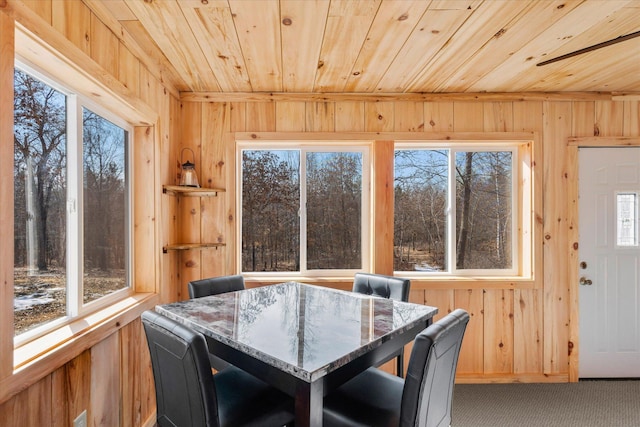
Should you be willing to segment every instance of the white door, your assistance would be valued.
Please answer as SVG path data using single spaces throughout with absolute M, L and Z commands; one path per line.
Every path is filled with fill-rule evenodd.
M 579 274 L 580 279 L 579 292 L 580 330 L 579 378 L 640 377 L 640 267 L 639 224 L 638 220 L 640 199 L 640 147 L 624 148 L 580 148 L 579 153 L 579 250 L 580 259 Z

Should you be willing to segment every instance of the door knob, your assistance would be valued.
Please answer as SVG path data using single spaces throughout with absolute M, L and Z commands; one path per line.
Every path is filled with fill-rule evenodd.
M 579 280 L 580 285 L 592 285 L 592 281 L 591 280 L 584 277 L 581 277 Z

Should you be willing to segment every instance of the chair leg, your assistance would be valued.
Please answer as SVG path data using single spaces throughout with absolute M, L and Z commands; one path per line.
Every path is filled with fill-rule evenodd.
M 397 376 L 401 378 L 404 378 L 404 350 L 403 348 L 397 358 Z

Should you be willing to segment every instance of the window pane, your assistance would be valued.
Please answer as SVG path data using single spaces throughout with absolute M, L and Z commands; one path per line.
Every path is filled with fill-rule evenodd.
M 14 102 L 14 250 L 14 293 L 14 334 L 18 335 L 37 326 L 66 315 L 66 152 L 67 148 L 66 131 L 66 96 L 40 81 L 21 71 L 16 69 L 14 76 L 15 97 Z
M 121 128 L 92 112 L 84 108 L 83 115 L 83 256 L 84 263 L 83 292 L 83 302 L 87 303 L 113 292 L 127 287 L 126 263 L 127 255 L 126 245 L 127 207 L 126 150 L 127 132 Z
M 361 226 L 362 174 L 362 154 L 357 152 L 313 152 L 306 155 L 307 203 L 306 207 L 307 217 L 307 269 L 362 269 Z
M 242 154 L 242 271 L 249 272 L 266 271 L 271 272 L 300 271 L 300 223 L 299 218 L 300 196 L 300 180 L 299 176 L 300 154 L 299 150 L 244 150 Z
M 448 154 L 448 150 L 395 150 L 394 178 L 395 184 L 394 199 L 394 271 L 438 271 L 447 270 L 446 260 L 447 246 L 446 232 L 447 226 L 446 218 Z
M 617 199 L 617 246 L 638 246 L 638 220 L 637 215 L 638 211 L 637 194 L 633 193 L 621 193 L 616 195 Z
M 456 152 L 456 265 L 458 269 L 508 269 L 512 266 L 512 152 Z

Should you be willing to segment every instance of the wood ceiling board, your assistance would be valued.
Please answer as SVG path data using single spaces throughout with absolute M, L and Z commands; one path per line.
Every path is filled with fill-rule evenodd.
M 449 7 L 445 7 L 443 1 L 433 2 L 423 15 L 420 21 L 378 84 L 377 91 L 382 92 L 404 92 L 413 80 L 426 69 L 434 56 L 440 51 L 450 38 L 468 18 L 482 0 L 478 0 L 468 4 L 470 8 L 454 8 L 462 2 L 458 0 L 449 0 L 445 3 L 454 3 Z M 434 8 L 435 2 L 440 6 Z
M 223 92 L 236 92 L 251 91 L 249 77 L 236 33 L 230 8 L 227 4 L 223 7 L 194 8 L 181 4 L 185 18 L 197 40 L 198 44 L 214 74 L 218 85 Z
M 571 42 L 574 37 L 592 27 L 598 28 L 606 17 L 623 8 L 627 1 L 592 1 L 583 3 L 549 27 L 537 37 L 533 38 L 524 46 L 495 68 L 491 73 L 486 75 L 467 88 L 471 92 L 488 90 L 490 87 L 492 91 L 519 91 L 531 87 L 541 81 L 550 70 L 544 67 L 536 67 L 535 64 L 547 59 L 552 59 L 548 52 L 556 52 L 560 47 Z
M 281 12 L 282 52 L 283 88 L 284 92 L 312 92 L 322 44 L 330 2 L 326 0 L 309 0 L 302 2 L 298 0 L 282 0 L 280 4 Z
M 344 90 L 350 92 L 371 92 L 375 90 L 379 82 L 414 29 L 430 3 L 423 0 L 410 1 L 406 0 L 395 0 L 382 3 L 376 15 L 348 79 Z
M 468 59 L 473 57 L 482 46 L 501 32 L 504 26 L 513 20 L 529 2 L 519 1 L 485 1 L 476 9 L 465 23 L 452 37 L 447 44 L 436 56 L 431 62 L 430 66 L 409 85 L 408 90 L 412 92 L 435 92 L 438 87 L 442 91 L 442 86 L 459 67 L 463 66 Z
M 640 90 L 640 38 L 635 43 L 635 49 L 631 49 L 634 44 L 634 40 L 628 41 L 629 45 L 622 43 L 610 46 L 602 50 L 593 51 L 585 54 L 544 66 L 550 68 L 545 71 L 545 78 L 541 81 L 533 83 L 528 90 L 540 91 L 569 90 L 576 87 L 587 87 L 593 91 L 609 91 L 612 79 L 617 75 L 624 74 L 628 75 L 624 85 L 629 87 L 625 90 Z M 610 67 L 608 62 L 600 60 L 604 54 L 614 58 L 620 58 L 616 63 L 616 69 Z
M 175 0 L 168 0 L 148 2 L 133 0 L 125 0 L 129 8 L 133 11 L 160 49 L 173 65 L 177 72 L 182 76 L 189 86 L 190 90 L 196 91 L 211 90 L 220 90 L 211 70 L 202 51 L 198 47 L 198 41 L 190 29 L 179 5 Z
M 321 50 L 314 88 L 314 92 L 342 92 L 346 84 L 359 52 L 377 12 L 381 0 L 335 0 L 331 2 L 328 16 L 323 44 Z
M 495 69 L 496 65 L 508 60 L 513 56 L 514 52 L 518 52 L 532 40 L 539 36 L 548 28 L 581 4 L 583 0 L 555 0 L 553 1 L 540 1 L 529 4 L 515 19 L 504 26 L 499 36 L 493 37 L 451 75 L 448 80 L 439 86 L 435 91 L 465 92 L 484 76 L 491 73 Z M 530 61 L 519 63 L 522 70 L 527 70 L 536 65 Z
M 106 1 L 86 0 L 82 0 L 87 2 L 92 9 L 95 7 L 92 3 L 100 3 L 116 20 L 121 21 L 130 20 L 132 21 L 137 19 L 136 15 L 133 13 L 124 0 L 110 0 Z
M 251 85 L 253 91 L 282 91 L 282 69 L 281 46 L 279 4 L 277 0 L 230 0 L 230 4 L 240 45 L 243 53 Z
M 120 23 L 127 33 L 138 47 L 133 52 L 144 58 L 149 58 L 143 63 L 162 81 L 173 85 L 177 91 L 185 91 L 189 90 L 188 84 L 173 66 L 153 40 L 140 21 L 121 21 Z

